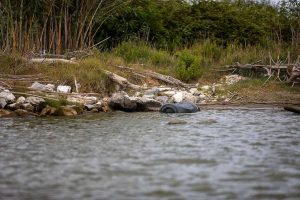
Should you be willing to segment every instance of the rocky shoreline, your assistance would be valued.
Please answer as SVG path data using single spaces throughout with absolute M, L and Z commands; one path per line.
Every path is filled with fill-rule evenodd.
M 190 102 L 199 105 L 204 108 L 214 106 L 222 106 L 227 105 L 234 106 L 245 105 L 245 102 L 236 104 L 232 103 L 233 99 L 238 100 L 239 96 L 235 94 L 231 94 L 228 96 L 222 95 L 218 95 L 216 91 L 222 90 L 225 84 L 233 84 L 245 78 L 237 75 L 231 75 L 226 77 L 225 78 L 223 84 L 218 84 L 199 86 L 188 88 L 179 88 L 164 86 L 162 86 L 147 88 L 137 91 L 131 91 L 131 95 L 119 89 L 110 96 L 102 97 L 104 95 L 93 93 L 88 93 L 82 94 L 71 92 L 71 86 L 62 85 L 58 85 L 55 91 L 55 85 L 49 84 L 43 84 L 36 82 L 32 84 L 29 88 L 34 91 L 25 95 L 20 95 L 21 93 L 11 91 L 4 88 L 0 88 L 0 117 L 12 117 L 37 116 L 41 117 L 52 116 L 75 116 L 85 113 L 89 113 L 109 112 L 117 110 L 128 112 L 138 112 L 159 111 L 160 107 L 167 103 L 171 103 Z M 58 94 L 65 94 L 65 104 L 63 105 L 58 104 L 55 106 L 51 106 L 48 100 L 57 101 Z M 266 102 L 261 102 L 264 106 L 273 104 Z M 253 103 L 249 102 L 248 105 L 259 105 L 259 103 Z M 35 92 L 43 93 L 43 95 L 36 95 Z M 283 103 L 277 103 L 277 105 L 286 105 Z

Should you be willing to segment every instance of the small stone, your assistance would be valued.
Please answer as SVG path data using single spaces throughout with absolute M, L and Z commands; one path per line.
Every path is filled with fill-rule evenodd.
M 199 97 L 198 96 L 194 96 L 194 95 L 190 93 L 186 93 L 183 98 L 184 102 L 186 102 L 197 103 L 199 99 Z
M 159 92 L 163 92 L 172 90 L 172 88 L 163 86 L 162 86 L 158 88 Z
M 197 91 L 198 93 L 198 89 L 196 88 L 192 88 L 188 91 L 190 91 L 190 93 L 194 95 Z
M 160 91 L 157 87 L 154 87 L 150 89 L 145 91 L 144 94 L 147 95 L 154 95 L 154 96 L 158 94 Z
M 185 92 L 180 92 L 182 91 L 178 92 L 174 95 L 172 96 L 172 100 L 173 99 L 175 103 L 179 103 L 183 101 Z
M 107 102 L 103 102 L 102 105 L 101 110 L 104 112 L 110 112 L 111 111 L 109 107 Z
M 21 108 L 30 112 L 34 112 L 34 106 L 29 103 L 23 103 L 21 106 Z
M 10 104 L 6 106 L 7 108 L 8 109 L 13 111 L 21 108 L 21 105 L 16 103 L 11 103 L 13 104 Z
M 203 86 L 201 88 L 202 91 L 210 91 L 211 90 L 211 86 L 207 85 Z
M 5 107 L 7 104 L 6 100 L 4 98 L 0 97 L 0 109 Z
M 40 116 L 47 116 L 54 115 L 56 111 L 56 109 L 47 105 L 42 111 L 41 110 Z
M 96 113 L 100 112 L 99 111 L 97 108 L 93 108 L 91 111 L 91 112 Z
M 58 116 L 76 116 L 77 114 L 76 110 L 73 109 L 73 108 L 66 106 L 63 106 L 59 107 L 56 113 Z
M 83 106 L 75 105 L 70 105 L 72 106 L 68 106 L 73 109 L 78 113 L 76 114 L 83 114 Z
M 29 114 L 28 111 L 22 109 L 18 109 L 14 111 L 15 114 L 16 112 L 17 116 L 19 116 L 23 117 L 28 115 Z
M 25 101 L 25 103 L 29 103 L 34 106 L 35 106 L 41 103 L 41 102 L 45 102 L 46 101 L 42 98 L 38 97 L 30 96 L 31 97 L 27 97 Z
M 154 99 L 156 96 L 157 95 L 151 94 L 153 95 L 148 94 L 150 95 L 143 95 L 142 98 Z
M 198 96 L 200 97 L 198 98 L 202 99 L 206 99 L 208 97 L 206 95 L 202 94 Z
M 96 107 L 93 105 L 85 105 L 84 108 L 88 111 L 90 111 Z
M 184 120 L 178 119 L 173 119 L 167 123 L 169 124 L 167 125 L 175 125 L 186 124 L 188 123 Z
M 171 90 L 169 91 L 165 91 L 161 93 L 163 96 L 167 96 L 171 97 L 175 95 L 177 93 L 175 91 Z
M 155 99 L 160 102 L 164 104 L 168 102 L 169 98 L 166 96 L 157 96 Z
M 21 96 L 16 100 L 16 104 L 17 103 L 21 104 L 25 102 L 26 98 L 22 96 Z

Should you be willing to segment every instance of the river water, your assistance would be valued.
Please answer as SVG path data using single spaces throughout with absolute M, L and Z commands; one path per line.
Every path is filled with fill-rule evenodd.
M 0 119 L 0 199 L 54 199 L 110 199 L 114 200 L 123 199 L 193 199 L 197 200 L 222 199 L 300 199 L 300 119 L 298 115 L 275 108 L 232 108 L 234 109 L 206 109 L 198 113 L 192 114 L 129 113 L 118 113 L 85 115 L 77 118 L 14 118 Z M 187 124 L 167 125 L 174 119 L 186 120 Z

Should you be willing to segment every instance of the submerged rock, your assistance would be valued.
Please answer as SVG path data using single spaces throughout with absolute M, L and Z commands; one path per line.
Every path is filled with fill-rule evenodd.
M 218 123 L 216 120 L 212 119 L 206 119 L 202 120 L 196 123 L 199 124 L 209 125 L 213 124 Z
M 187 124 L 187 121 L 179 119 L 173 119 L 166 124 L 170 125 L 174 125 Z

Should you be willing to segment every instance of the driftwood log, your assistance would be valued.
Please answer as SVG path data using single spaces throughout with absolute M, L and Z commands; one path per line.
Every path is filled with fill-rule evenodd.
M 28 60 L 31 63 L 41 63 L 50 64 L 59 63 L 74 64 L 79 64 L 76 62 L 71 60 L 60 58 L 32 58 Z
M 100 70 L 104 73 L 116 83 L 124 87 L 128 87 L 135 90 L 139 90 L 143 88 L 142 87 L 134 84 L 130 82 L 125 78 L 118 75 L 109 71 L 101 69 L 103 70 Z
M 151 77 L 152 78 L 174 86 L 184 87 L 186 88 L 193 87 L 197 87 L 193 84 L 188 84 L 184 83 L 181 81 L 171 76 L 164 75 L 159 73 L 147 70 L 147 71 L 138 70 L 133 68 L 122 66 L 114 66 L 122 70 L 124 70 L 143 78 Z

